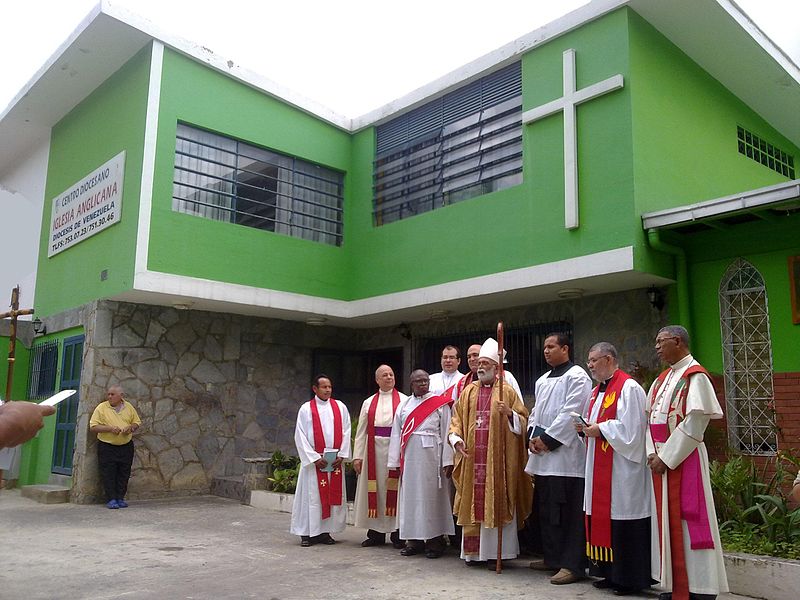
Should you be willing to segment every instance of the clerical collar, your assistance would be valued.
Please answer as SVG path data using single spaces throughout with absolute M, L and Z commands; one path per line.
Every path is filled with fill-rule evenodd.
M 548 376 L 548 378 L 553 377 L 560 377 L 570 369 L 575 364 L 573 362 L 568 360 L 560 365 L 553 367 Z
M 320 398 L 315 394 L 315 400 L 319 402 L 323 402 L 324 403 L 328 401 Z
M 616 372 L 616 370 L 615 370 L 610 377 L 605 380 L 599 384 L 598 392 L 604 392 Z
M 674 371 L 676 371 L 689 366 L 690 363 L 694 360 L 692 355 L 688 353 L 688 355 L 684 357 L 675 363 L 669 366 Z

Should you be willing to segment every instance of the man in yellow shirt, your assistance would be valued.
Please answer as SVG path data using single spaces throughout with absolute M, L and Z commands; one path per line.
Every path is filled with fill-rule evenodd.
M 107 392 L 107 400 L 96 407 L 90 421 L 90 431 L 98 434 L 98 461 L 101 478 L 107 501 L 107 508 L 112 509 L 125 508 L 129 505 L 124 500 L 127 489 L 134 453 L 132 434 L 138 430 L 141 424 L 140 418 L 132 405 L 124 400 L 122 388 L 118 386 L 111 386 Z

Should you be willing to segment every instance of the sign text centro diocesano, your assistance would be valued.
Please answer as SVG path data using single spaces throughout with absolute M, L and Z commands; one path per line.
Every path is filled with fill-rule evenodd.
M 123 151 L 81 179 L 53 199 L 48 247 L 48 258 L 78 243 L 120 221 L 124 173 L 125 151 Z

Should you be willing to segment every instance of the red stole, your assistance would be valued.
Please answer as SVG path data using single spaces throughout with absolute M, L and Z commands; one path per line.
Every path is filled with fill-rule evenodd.
M 493 387 L 480 384 L 476 401 L 476 416 L 474 440 L 473 503 L 474 519 L 475 523 L 482 523 L 485 517 L 485 489 L 486 481 L 491 408 L 491 402 Z M 473 528 L 464 525 L 463 533 L 463 546 L 465 555 L 478 555 L 480 551 L 480 526 Z
M 321 516 L 323 520 L 329 518 L 331 513 L 331 506 L 340 506 L 342 502 L 342 471 L 338 466 L 331 472 L 322 471 L 320 466 L 316 466 L 316 470 L 321 507 Z M 312 398 L 310 402 L 314 439 L 314 450 L 323 457 L 326 445 L 316 400 Z M 333 413 L 334 433 L 333 447 L 340 451 L 343 437 L 341 408 L 332 397 L 328 402 Z
M 401 434 L 401 456 L 403 455 L 405 447 L 410 436 L 434 411 L 451 402 L 450 398 L 446 396 L 431 396 L 411 411 L 407 418 Z
M 379 390 L 373 397 L 368 411 L 367 432 L 367 441 L 368 513 L 368 518 L 377 518 L 378 513 L 377 484 L 375 442 L 375 418 L 380 394 Z M 396 515 L 397 488 L 395 484 L 392 496 L 393 504 L 390 513 L 389 496 L 387 492 L 386 513 L 387 517 Z M 401 400 L 397 389 L 392 389 L 392 416 L 394 416 Z M 395 469 L 391 469 L 388 476 L 389 480 L 393 479 Z
M 592 512 L 591 519 L 587 519 L 587 554 L 592 560 L 613 561 L 611 549 L 611 504 L 614 450 L 608 442 L 599 437 L 595 440 L 593 461 L 592 502 L 591 500 Z M 632 377 L 618 368 L 612 376 L 606 388 L 596 422 L 599 423 L 616 419 L 618 401 L 625 382 Z M 599 385 L 593 389 L 588 415 L 592 414 L 594 404 L 599 394 Z
M 475 375 L 471 370 L 462 377 L 456 385 L 456 400 L 458 399 L 465 388 L 471 383 L 475 380 Z

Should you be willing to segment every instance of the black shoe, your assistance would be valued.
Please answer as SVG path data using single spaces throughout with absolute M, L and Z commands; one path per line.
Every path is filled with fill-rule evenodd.
M 471 567 L 484 566 L 486 565 L 486 561 L 465 560 L 465 564 L 466 566 Z
M 320 541 L 323 544 L 328 545 L 332 545 L 336 543 L 336 541 L 329 535 L 331 534 L 324 534 Z
M 369 547 L 380 546 L 385 545 L 385 541 L 381 541 L 376 539 L 370 538 L 365 539 L 361 544 L 362 547 Z
M 390 540 L 394 548 L 399 550 L 405 547 L 405 541 L 399 538 L 399 532 L 396 530 L 390 534 Z
M 413 556 L 420 553 L 419 549 L 413 546 L 406 546 L 399 552 L 403 556 Z
M 312 544 L 311 540 L 309 536 L 301 536 L 301 547 L 310 547 Z
M 641 590 L 630 587 L 622 586 L 618 586 L 613 590 L 613 594 L 619 596 L 624 596 L 636 594 Z
M 614 584 L 608 579 L 600 579 L 602 580 L 593 581 L 592 586 L 598 589 L 606 589 L 614 587 Z
M 672 593 L 670 592 L 661 592 L 663 593 L 659 593 L 658 600 L 672 600 Z

